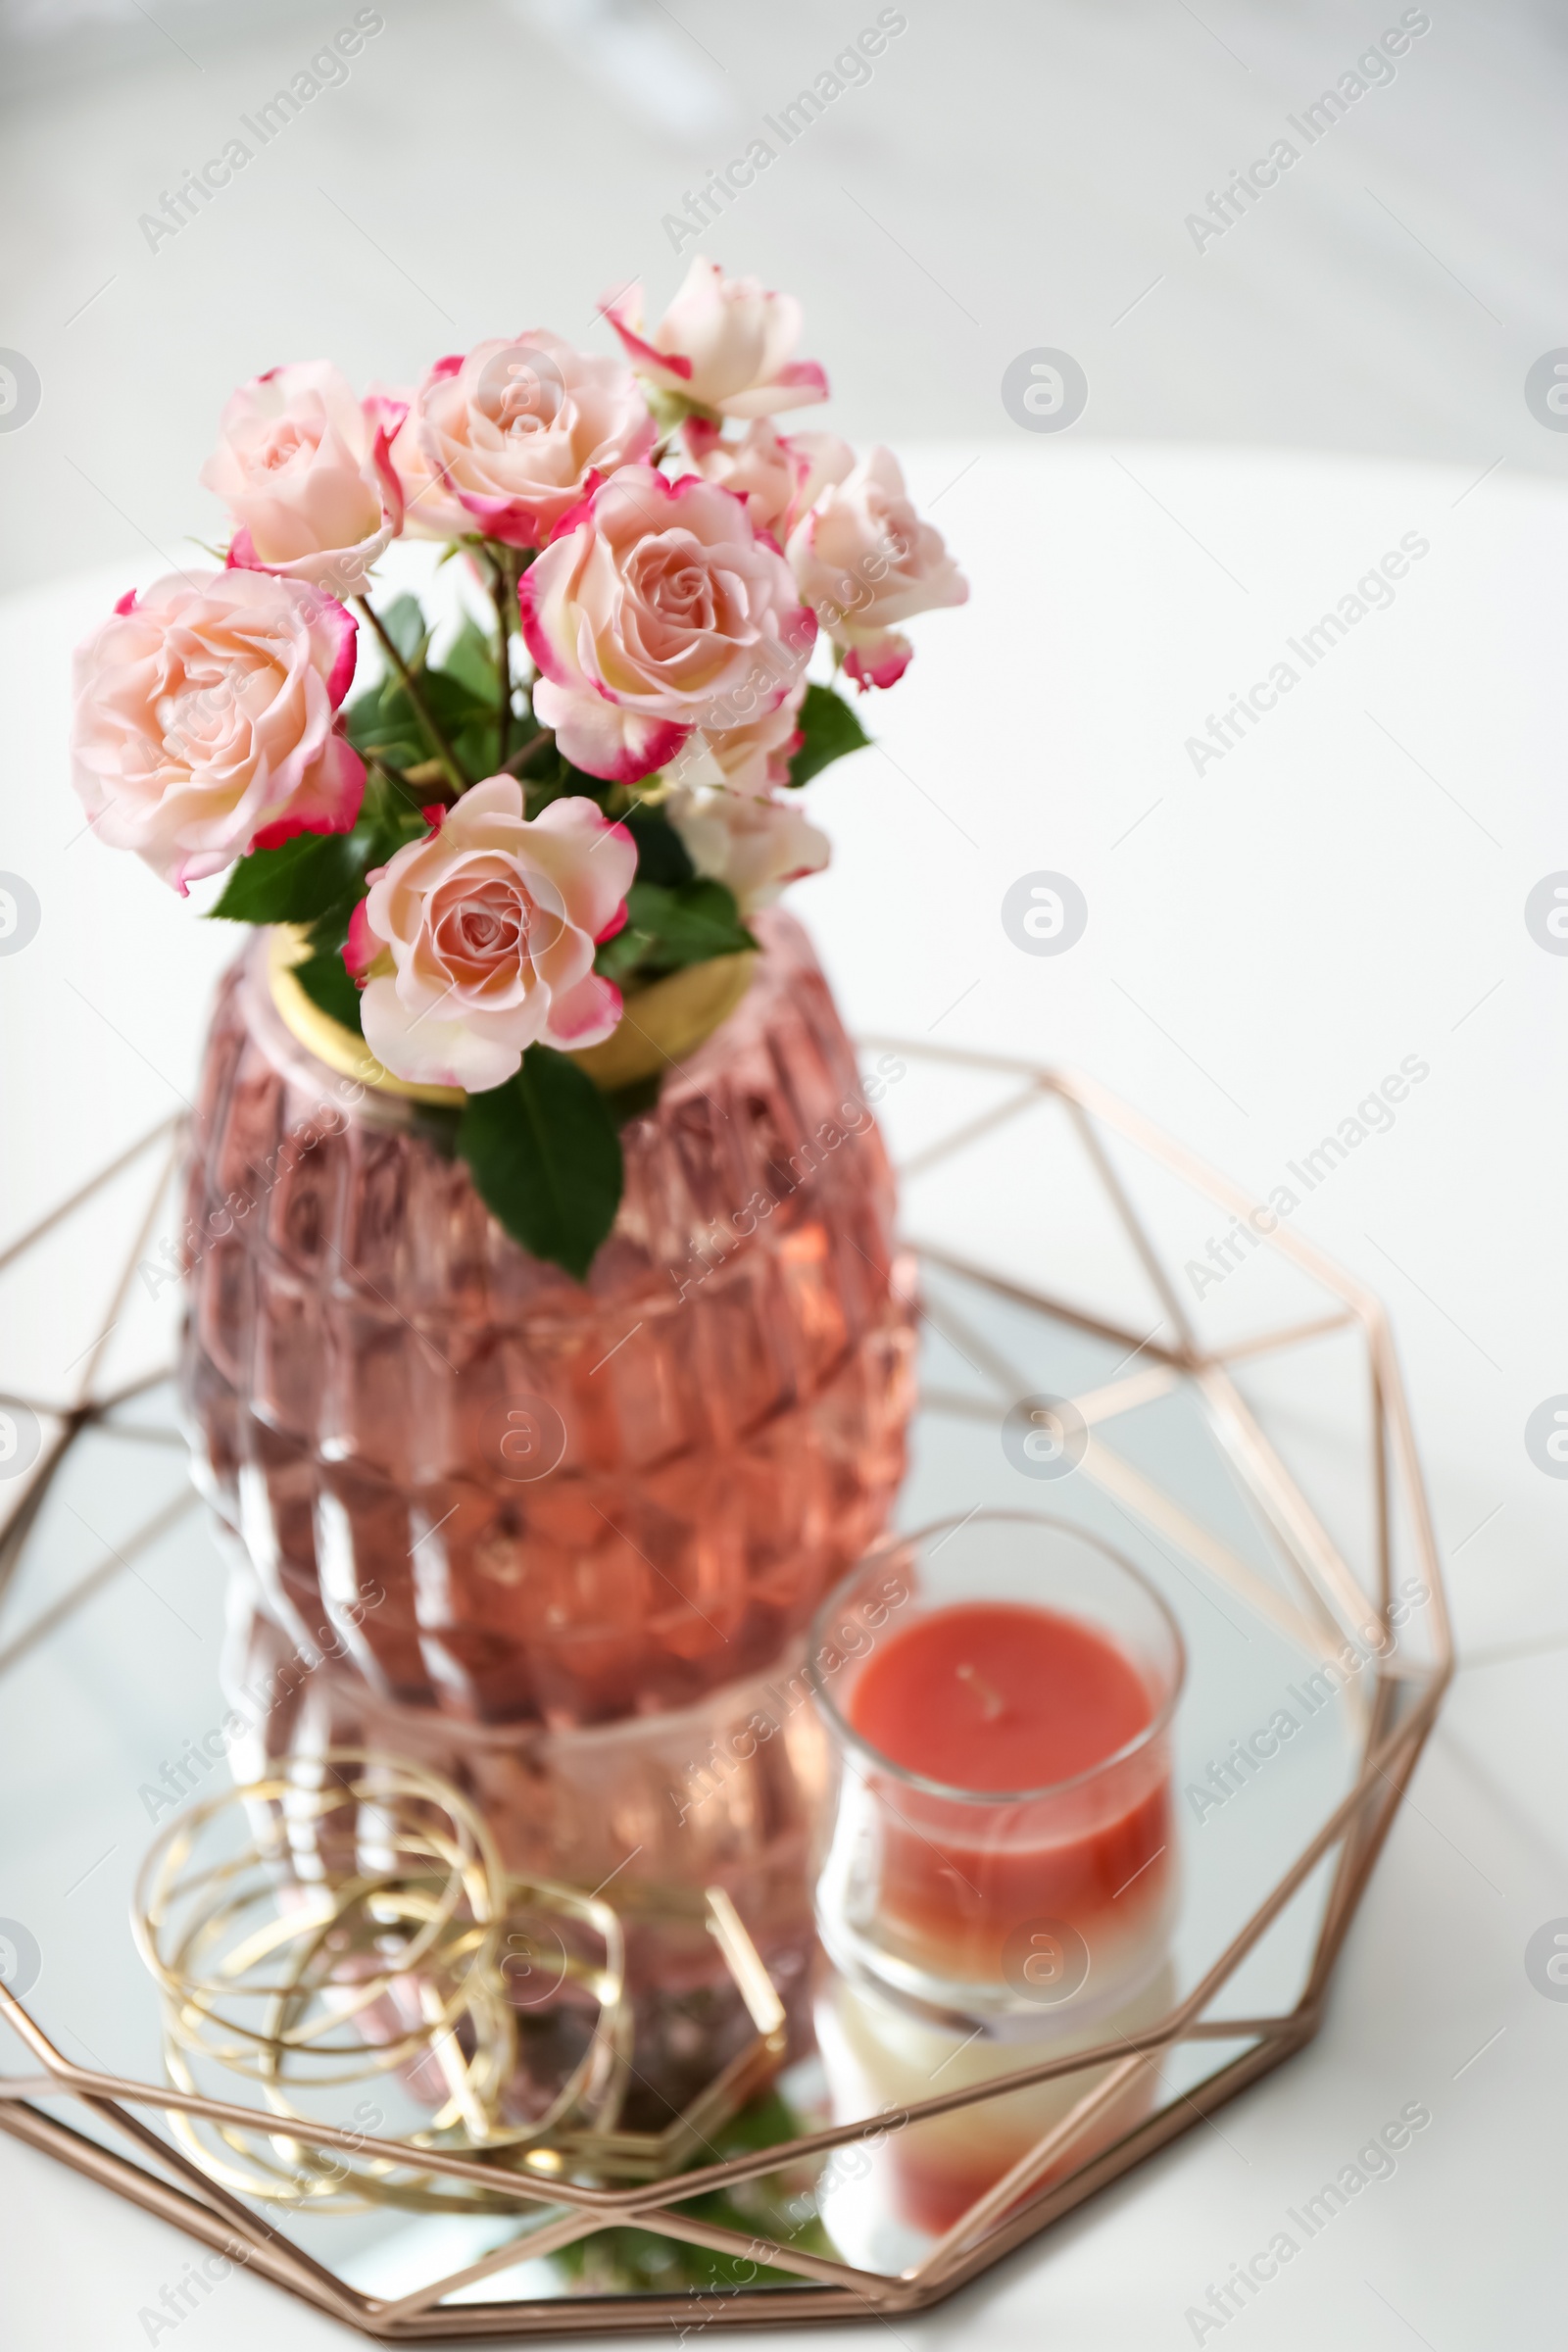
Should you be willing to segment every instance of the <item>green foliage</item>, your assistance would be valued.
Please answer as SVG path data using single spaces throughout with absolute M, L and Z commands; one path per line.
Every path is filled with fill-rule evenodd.
M 368 779 L 358 818 L 350 833 L 333 835 L 301 834 L 273 849 L 253 851 L 232 868 L 220 899 L 212 910 L 212 917 L 262 924 L 285 923 L 314 925 L 331 916 L 342 923 L 337 945 L 346 937 L 349 915 L 364 892 L 366 874 L 386 862 L 398 848 L 426 831 L 426 818 L 403 792 L 374 776 Z
M 803 786 L 831 762 L 870 743 L 855 711 L 840 694 L 830 687 L 809 683 L 797 724 L 806 740 L 790 760 L 790 787 Z
M 599 2230 L 554 2257 L 559 2267 L 584 2289 L 605 2293 L 798 2287 L 800 2276 L 736 2254 L 682 2243 L 634 2225 Z M 819 2158 L 805 2168 L 753 2180 L 732 2192 L 718 2190 L 681 2201 L 675 2194 L 668 2200 L 690 2216 L 748 2236 L 764 2235 L 829 2259 L 843 2259 L 816 2215 L 810 2180 L 823 2167 Z M 807 2127 L 775 2089 L 751 2102 L 692 2161 L 700 2165 L 779 2144 L 800 2136 Z
M 638 849 L 637 878 L 641 882 L 671 887 L 695 880 L 696 870 L 680 835 L 659 808 L 640 806 L 633 808 L 623 820 Z
M 340 949 L 318 950 L 294 968 L 294 976 L 310 1000 L 353 1034 L 362 1034 L 359 989 L 347 970 Z
M 253 851 L 232 868 L 221 896 L 212 910 L 212 917 L 262 924 L 311 921 L 344 900 L 356 897 L 363 872 L 353 835 L 321 835 L 301 834 L 273 849 Z
M 415 679 L 430 714 L 470 782 L 496 772 L 499 678 L 495 643 L 467 616 L 438 668 L 429 665 L 430 634 L 416 600 L 404 594 L 379 612 L 380 621 Z M 355 699 L 344 713 L 347 737 L 362 756 L 396 771 L 434 772 L 435 749 L 397 671 L 388 662 L 377 681 Z
M 402 681 L 389 669 L 376 684 L 355 700 L 345 713 L 345 732 L 362 757 L 396 770 L 430 774 L 436 755 Z M 431 716 L 449 744 L 465 775 L 472 782 L 494 772 L 496 749 L 495 689 L 487 697 L 448 670 L 431 670 L 410 663 Z
M 395 675 L 390 672 L 347 707 L 344 715 L 344 730 L 350 742 L 363 758 L 400 771 L 416 766 L 432 757 L 431 749 Z
M 470 616 L 466 615 L 457 638 L 443 657 L 440 670 L 494 707 L 500 685 L 494 641 Z
M 354 1034 L 361 1034 L 360 994 L 341 957 L 354 908 L 364 896 L 367 874 L 385 864 L 397 849 L 426 832 L 426 819 L 395 787 L 371 776 L 356 825 L 347 835 L 301 835 L 275 849 L 254 851 L 235 865 L 213 916 L 261 924 L 290 924 L 306 927 L 311 954 L 294 967 L 297 980 L 310 1000 Z
M 622 1156 L 613 1117 L 592 1080 L 565 1055 L 539 1044 L 527 1049 L 520 1071 L 503 1086 L 468 1096 L 458 1130 L 457 1147 L 482 1199 L 501 1224 L 531 1255 L 561 1265 L 579 1282 L 584 1281 L 595 1254 L 613 1224 L 623 1184 Z
M 733 894 L 717 880 L 698 878 L 669 887 L 638 878 L 627 893 L 628 921 L 621 933 L 599 949 L 595 968 L 621 984 L 631 977 L 649 981 L 696 963 L 756 947 L 757 942 L 741 920 Z
M 460 678 L 447 670 L 424 670 L 419 681 L 428 710 L 447 741 L 464 775 L 472 783 L 488 777 L 497 771 L 497 718 L 495 691 L 481 696 Z M 405 700 L 401 686 L 397 689 L 400 700 Z
M 429 634 L 419 603 L 413 594 L 403 593 L 377 613 L 382 624 L 404 662 L 412 667 L 423 660 Z

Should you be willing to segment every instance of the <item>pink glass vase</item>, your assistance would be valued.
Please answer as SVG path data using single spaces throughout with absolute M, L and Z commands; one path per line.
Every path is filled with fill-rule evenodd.
M 478 1721 L 569 1727 L 680 1706 L 769 1664 L 881 1527 L 903 1469 L 912 1384 L 911 1276 L 895 1251 L 892 1177 L 852 1051 L 808 941 L 794 920 L 774 910 L 756 918 L 763 953 L 740 1008 L 666 1077 L 658 1105 L 622 1128 L 627 1179 L 619 1216 L 584 1286 L 523 1252 L 491 1218 L 428 1115 L 404 1100 L 351 1086 L 300 1045 L 276 1012 L 262 934 L 224 978 L 209 1042 L 187 1178 L 189 1295 L 182 1385 L 200 1485 L 248 1556 L 276 1623 L 306 1650 L 330 1632 L 378 1694 Z

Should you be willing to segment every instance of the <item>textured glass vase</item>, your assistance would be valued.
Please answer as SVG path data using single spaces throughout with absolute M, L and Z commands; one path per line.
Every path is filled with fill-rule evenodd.
M 895 1253 L 892 1177 L 855 1060 L 822 974 L 798 924 L 774 910 L 755 921 L 763 952 L 741 1006 L 665 1080 L 658 1105 L 622 1128 L 627 1179 L 619 1217 L 584 1287 L 522 1251 L 491 1218 L 429 1115 L 405 1100 L 351 1085 L 298 1043 L 276 1011 L 263 933 L 223 980 L 208 1048 L 188 1172 L 184 1397 L 200 1484 L 248 1555 L 277 1624 L 305 1649 L 330 1633 L 380 1694 L 484 1722 L 534 1721 L 561 1728 L 679 1706 L 769 1664 L 882 1525 L 902 1472 L 912 1393 L 911 1270 Z

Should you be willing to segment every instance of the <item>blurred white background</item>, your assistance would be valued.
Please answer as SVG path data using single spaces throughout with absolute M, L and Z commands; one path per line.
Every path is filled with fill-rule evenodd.
M 1567 340 L 1563 127 L 1568 97 L 1568 17 L 1548 0 L 1377 1 L 1161 0 L 907 0 L 904 29 L 700 238 L 675 249 L 663 220 L 879 18 L 874 0 L 796 0 L 788 10 L 709 0 L 384 0 L 382 31 L 219 193 L 154 251 L 139 223 L 357 16 L 332 0 L 6 0 L 0 14 L 5 254 L 0 264 L 0 339 L 37 368 L 42 406 L 24 434 L 0 438 L 5 581 L 17 585 L 219 525 L 220 509 L 194 480 L 227 391 L 267 365 L 329 351 L 352 378 L 411 379 L 439 352 L 533 324 L 589 336 L 598 293 L 642 276 L 656 317 L 696 250 L 803 294 L 812 350 L 831 361 L 835 426 L 853 438 L 1016 436 L 999 398 L 1003 368 L 1024 347 L 1057 345 L 1079 358 L 1092 387 L 1078 436 L 1280 444 L 1563 473 L 1568 444 L 1526 411 L 1522 379 L 1539 354 Z M 1431 24 L 1313 146 L 1287 126 L 1407 14 Z M 1301 152 L 1253 211 L 1197 250 L 1186 219 L 1282 135 Z

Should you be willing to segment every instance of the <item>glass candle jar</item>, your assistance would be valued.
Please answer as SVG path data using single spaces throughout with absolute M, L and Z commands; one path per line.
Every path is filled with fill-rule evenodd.
M 1182 1637 L 1165 1603 L 1139 1572 L 1107 1546 L 1064 1522 L 1034 1514 L 981 1512 L 906 1537 L 886 1536 L 819 1608 L 809 1637 L 808 1669 L 835 1764 L 815 1898 L 820 1938 L 838 1967 L 936 2019 L 974 2018 L 997 2032 L 1034 2035 L 1114 2010 L 1153 1977 L 1164 1959 L 1177 1891 L 1169 1729 L 1186 1669 Z
M 835 2123 L 884 2115 L 888 2123 L 856 2163 L 845 2148 L 830 2179 L 824 2222 L 845 2259 L 875 2268 L 884 2255 L 886 2218 L 890 2210 L 907 2229 L 938 2238 L 1090 2093 L 1102 2087 L 1115 2058 L 921 2120 L 907 2121 L 907 2111 L 930 2096 L 983 2083 L 1140 2033 L 1167 2014 L 1177 1996 L 1174 1969 L 1167 1958 L 1134 1996 L 1090 2019 L 1065 2018 L 1036 2035 L 997 2039 L 964 2021 L 937 2026 L 832 1971 L 824 1972 L 816 1987 L 813 2027 L 828 2082 Z M 1148 2067 L 1135 2074 L 1030 2182 L 1031 2195 L 1056 2183 L 1146 2119 L 1153 2107 L 1160 2078 Z

